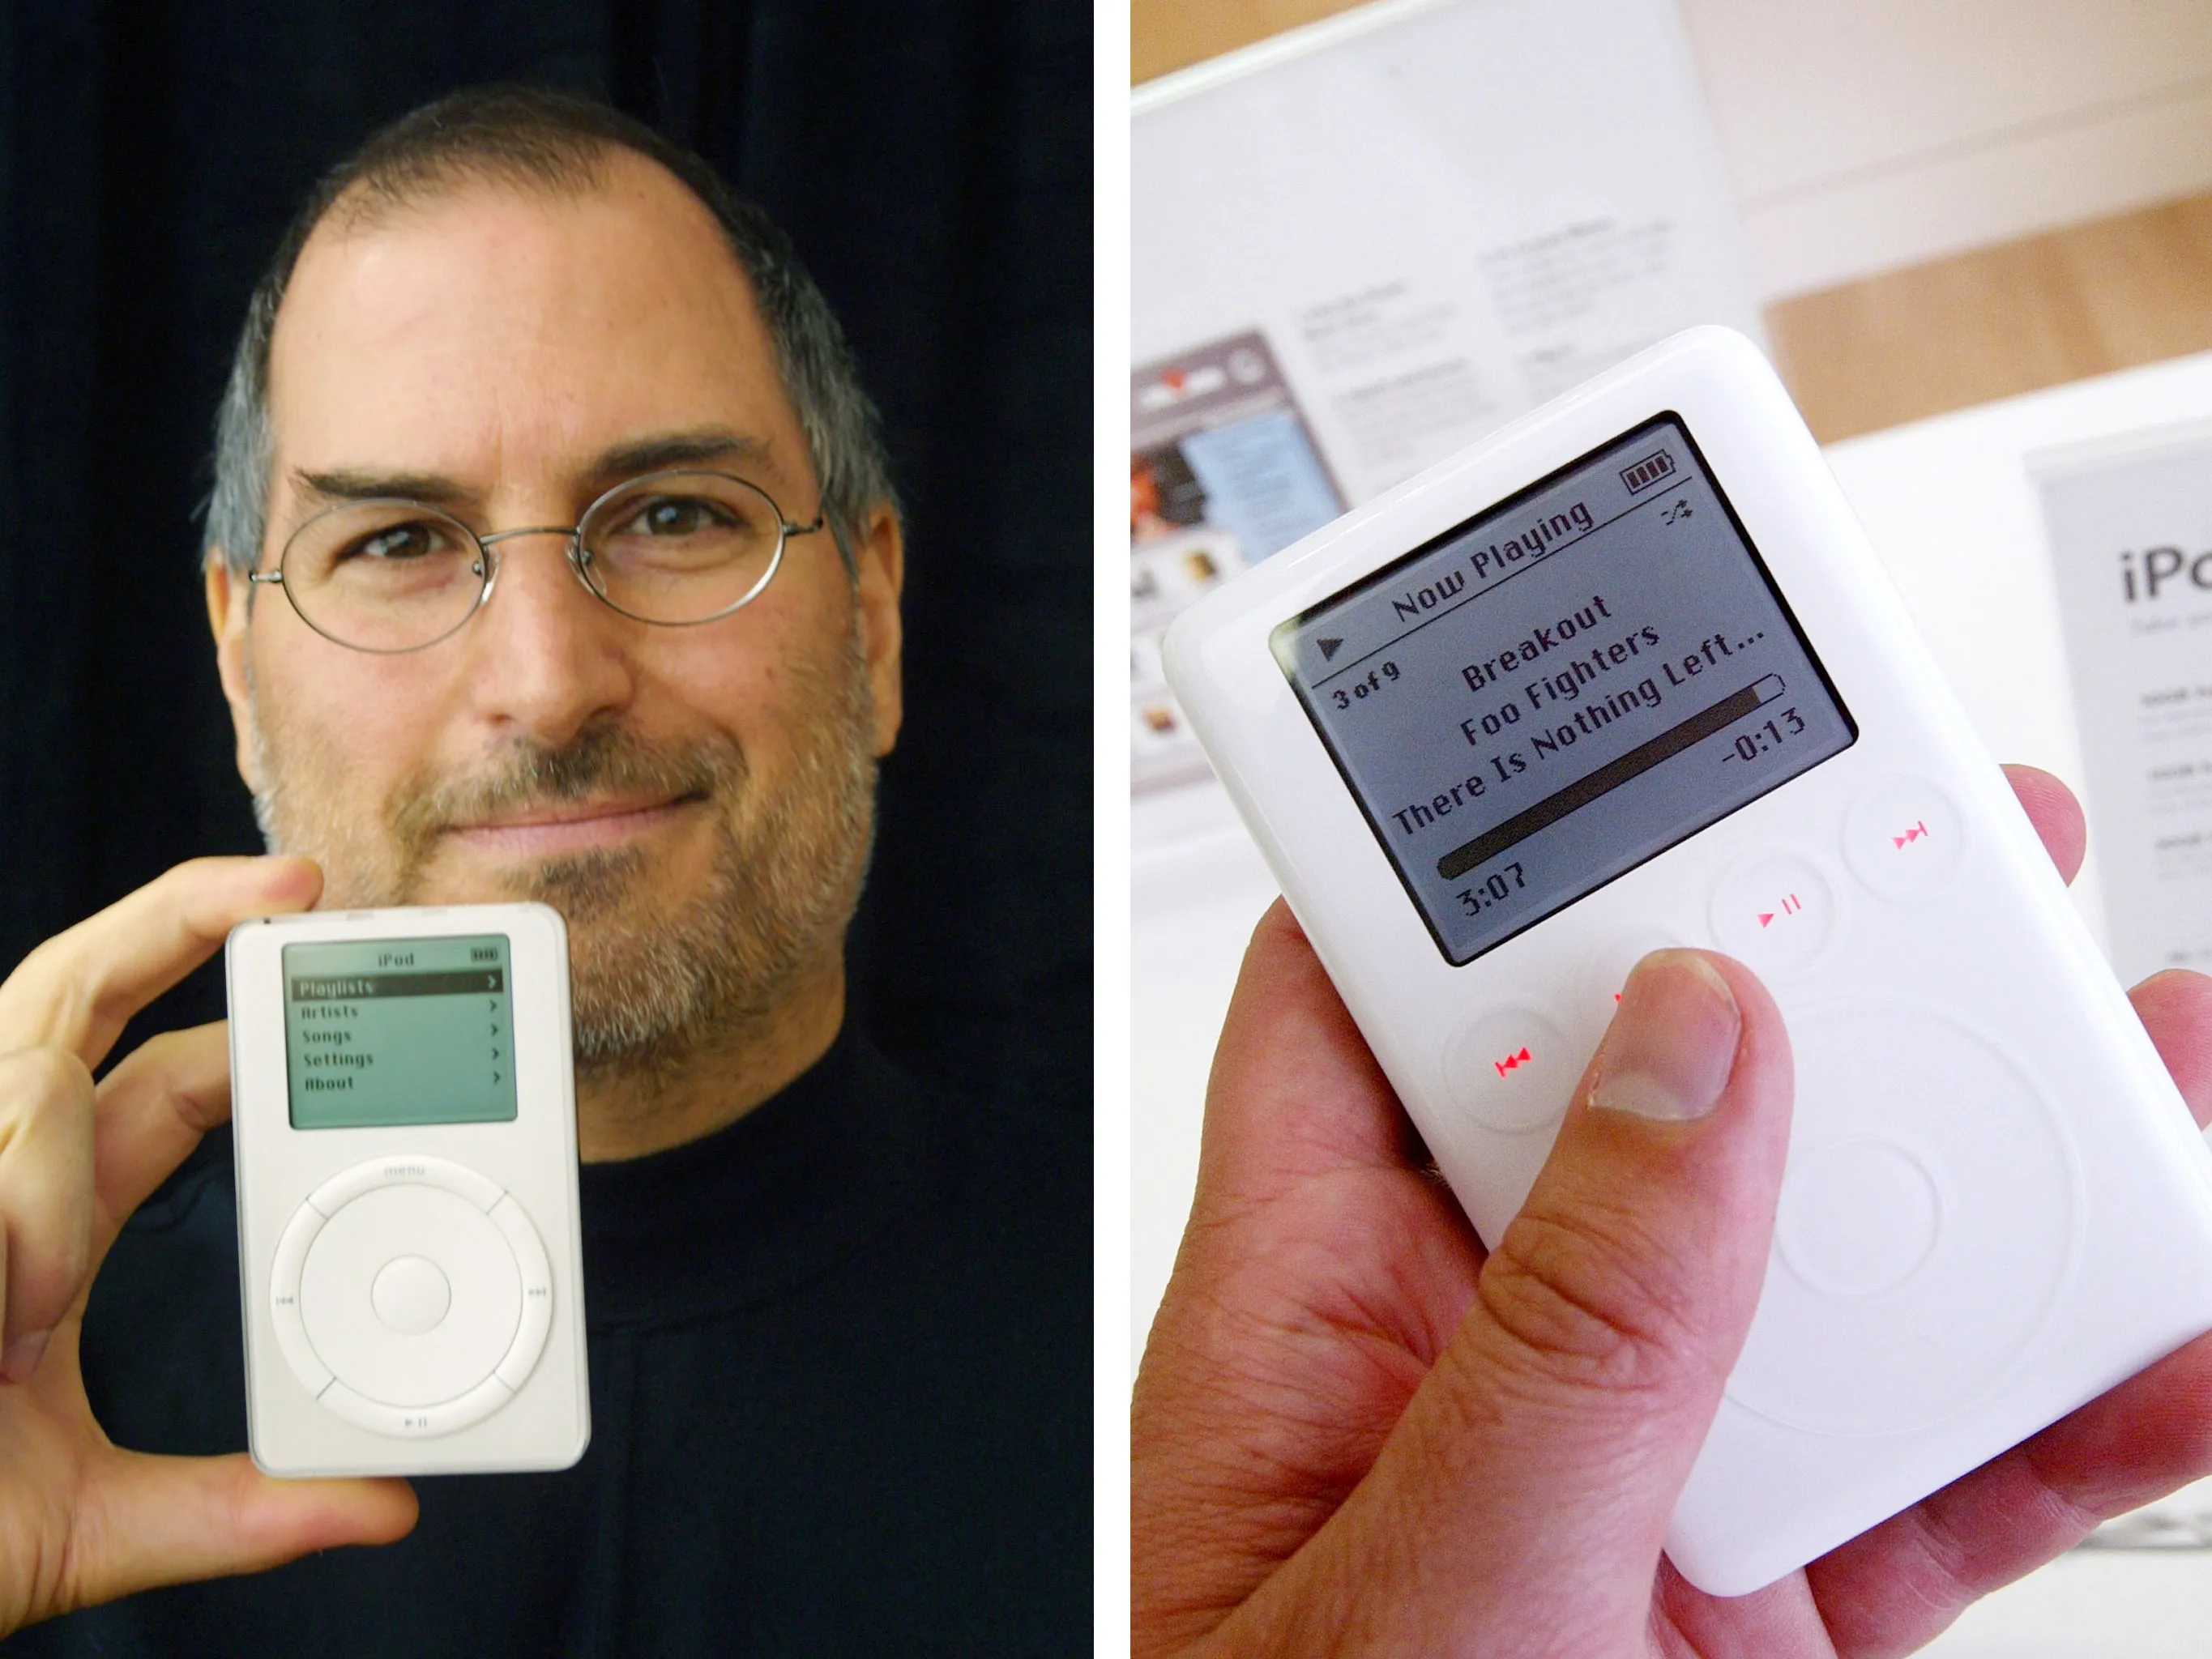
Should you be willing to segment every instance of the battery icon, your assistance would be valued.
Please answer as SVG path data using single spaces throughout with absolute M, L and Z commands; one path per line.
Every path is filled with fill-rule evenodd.
M 1663 449 L 1639 460 L 1622 471 L 1620 476 L 1629 493 L 1632 495 L 1675 475 L 1677 470 L 1670 454 Z

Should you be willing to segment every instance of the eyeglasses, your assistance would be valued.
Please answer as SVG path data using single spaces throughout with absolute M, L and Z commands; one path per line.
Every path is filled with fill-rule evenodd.
M 275 571 L 250 574 L 252 583 L 281 585 L 294 610 L 315 632 L 364 653 L 396 653 L 423 648 L 454 633 L 489 599 L 500 567 L 496 544 L 517 537 L 550 534 L 568 538 L 567 562 L 585 588 L 619 614 L 648 623 L 684 627 L 714 621 L 744 607 L 763 591 L 779 568 L 787 539 L 823 529 L 824 516 L 804 526 L 789 521 L 763 490 L 741 479 L 708 471 L 669 471 L 630 479 L 597 498 L 574 527 L 528 526 L 480 536 L 449 514 L 417 501 L 384 498 L 345 502 L 316 514 L 292 532 Z

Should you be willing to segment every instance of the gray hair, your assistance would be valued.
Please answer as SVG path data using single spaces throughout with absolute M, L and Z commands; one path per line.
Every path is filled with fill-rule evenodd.
M 735 195 L 704 161 L 622 113 L 580 96 L 532 88 L 496 87 L 461 92 L 417 110 L 380 131 L 323 177 L 294 219 L 252 296 L 216 422 L 213 485 L 206 506 L 203 558 L 222 556 L 240 575 L 257 567 L 267 527 L 273 448 L 269 408 L 270 345 L 283 298 L 309 235 L 344 198 L 359 215 L 403 206 L 473 179 L 561 195 L 578 195 L 598 186 L 609 151 L 629 150 L 659 164 L 689 188 L 714 217 L 749 283 L 807 447 L 824 513 L 849 573 L 854 547 L 872 508 L 899 509 L 877 411 L 860 385 L 856 363 L 841 326 L 783 234 L 757 206 Z

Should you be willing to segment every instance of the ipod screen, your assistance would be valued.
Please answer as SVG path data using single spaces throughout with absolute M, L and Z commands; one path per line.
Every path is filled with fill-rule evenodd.
M 513 1060 L 510 941 L 504 934 L 288 945 L 282 951 L 290 1121 L 299 1129 L 511 1121 L 518 1115 Z
M 1669 414 L 1646 423 L 1274 629 L 1273 650 L 1448 962 L 1462 963 L 1851 744 L 1857 732 L 1680 420 Z

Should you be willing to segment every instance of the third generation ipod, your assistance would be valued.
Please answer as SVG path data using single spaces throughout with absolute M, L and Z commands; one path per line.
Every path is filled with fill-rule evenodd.
M 1524 1199 L 1633 962 L 1668 944 L 1719 948 L 1761 974 L 1784 1013 L 1796 1061 L 1796 1114 L 1773 1248 L 1755 1322 L 1670 1528 L 1668 1552 L 1691 1582 L 1721 1595 L 1753 1590 L 1911 1504 L 2212 1326 L 2212 1157 L 1997 768 L 1983 750 L 1772 371 L 1740 336 L 1702 329 L 1666 342 L 1273 557 L 1186 612 L 1166 640 L 1167 676 L 1314 945 L 1480 1233 L 1494 1243 Z

